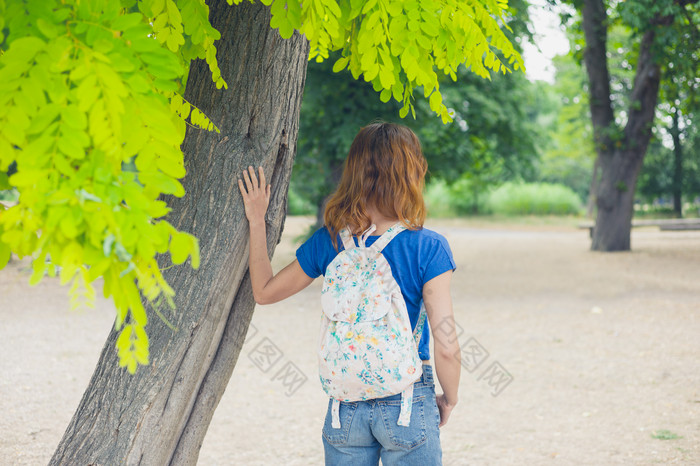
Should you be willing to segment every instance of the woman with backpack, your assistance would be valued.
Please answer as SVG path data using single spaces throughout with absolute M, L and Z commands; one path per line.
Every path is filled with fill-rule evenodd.
M 251 166 L 238 181 L 250 227 L 250 275 L 255 301 L 260 304 L 272 304 L 305 289 L 317 276 L 325 275 L 321 302 L 323 311 L 319 357 L 321 382 L 330 399 L 322 436 L 327 465 L 378 465 L 380 458 L 383 465 L 440 465 L 442 455 L 438 430 L 447 422 L 456 403 L 461 365 L 450 292 L 450 283 L 455 264 L 445 237 L 423 227 L 425 208 L 422 194 L 427 166 L 417 136 L 405 126 L 387 123 L 373 123 L 361 129 L 352 143 L 338 188 L 327 203 L 324 217 L 325 225 L 297 249 L 296 260 L 274 275 L 267 253 L 265 219 L 270 193 L 262 168 L 257 173 Z M 436 396 L 429 350 L 430 328 L 434 341 L 435 371 L 444 393 Z

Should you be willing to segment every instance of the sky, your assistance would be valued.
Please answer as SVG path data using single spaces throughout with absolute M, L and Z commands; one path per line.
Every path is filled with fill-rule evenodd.
M 555 71 L 551 61 L 554 56 L 567 53 L 569 49 L 568 41 L 563 31 L 558 14 L 547 6 L 545 0 L 531 0 L 530 15 L 534 27 L 536 46 L 526 42 L 523 48 L 523 55 L 526 67 L 526 75 L 530 81 L 541 80 L 553 83 Z

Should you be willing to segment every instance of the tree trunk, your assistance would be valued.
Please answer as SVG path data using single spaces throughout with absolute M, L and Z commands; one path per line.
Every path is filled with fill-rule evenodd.
M 584 31 L 586 46 L 584 53 L 584 61 L 589 79 L 590 98 L 589 103 L 596 149 L 599 156 L 609 151 L 612 145 L 610 136 L 615 129 L 614 124 L 614 117 L 611 102 L 610 80 L 607 62 L 607 48 L 606 50 L 608 20 L 604 0 L 585 0 L 582 9 L 582 24 Z
M 640 154 L 632 150 L 615 152 L 610 156 L 601 157 L 601 176 L 596 195 L 597 213 L 591 249 L 599 251 L 623 251 L 630 250 L 631 244 L 630 230 L 634 204 L 634 192 L 639 172 L 642 164 Z
M 615 123 L 611 105 L 609 76 L 606 57 L 607 17 L 605 3 L 601 0 L 584 0 L 582 13 L 586 47 L 584 58 L 589 79 L 591 96 L 590 100 L 591 114 L 601 176 L 596 195 L 597 213 L 591 248 L 598 251 L 625 251 L 631 248 L 631 222 L 633 211 L 634 194 L 638 177 L 651 135 L 660 82 L 660 69 L 653 54 L 653 45 L 658 27 L 670 24 L 672 18 L 662 18 L 645 32 L 640 43 L 636 73 L 628 110 L 628 121 L 621 133 Z
M 683 189 L 683 157 L 682 144 L 680 140 L 679 115 L 679 111 L 677 107 L 674 110 L 672 117 L 672 126 L 671 133 L 674 145 L 674 163 L 673 188 L 673 198 L 674 212 L 679 219 L 683 217 L 682 195 Z
M 600 183 L 600 160 L 597 156 L 594 162 L 593 170 L 587 203 L 586 210 L 586 217 L 592 218 L 595 212 L 596 194 L 598 191 L 598 187 Z
M 182 199 L 168 198 L 172 210 L 167 219 L 178 228 L 196 235 L 200 240 L 201 264 L 197 272 L 185 265 L 170 267 L 169 257 L 159 257 L 159 264 L 168 283 L 176 290 L 176 310 L 166 317 L 178 328 L 175 332 L 154 316 L 146 327 L 150 338 L 151 363 L 132 376 L 118 366 L 115 331 L 110 333 L 88 388 L 53 457 L 50 464 L 142 464 L 146 465 L 195 464 L 209 423 L 231 375 L 246 334 L 254 306 L 247 273 L 248 229 L 236 181 L 244 167 L 262 165 L 272 184 L 272 196 L 266 220 L 268 250 L 271 255 L 281 235 L 289 181 L 296 145 L 299 113 L 308 55 L 308 41 L 298 34 L 285 41 L 269 27 L 270 11 L 260 4 L 243 3 L 233 8 L 220 1 L 210 2 L 212 24 L 223 34 L 217 45 L 222 74 L 230 89 L 216 90 L 206 63 L 200 59 L 192 63 L 185 98 L 203 110 L 222 129 L 220 134 L 189 128 L 183 145 L 187 174 L 183 183 L 187 193 Z

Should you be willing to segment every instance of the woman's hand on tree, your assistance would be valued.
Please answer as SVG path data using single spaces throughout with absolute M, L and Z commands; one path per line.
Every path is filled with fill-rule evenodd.
M 259 167 L 259 180 L 256 176 L 254 168 L 251 165 L 248 169 L 243 171 L 243 180 L 238 179 L 238 184 L 243 198 L 246 217 L 251 223 L 263 221 L 269 204 L 271 189 L 270 185 L 266 183 L 263 167 Z

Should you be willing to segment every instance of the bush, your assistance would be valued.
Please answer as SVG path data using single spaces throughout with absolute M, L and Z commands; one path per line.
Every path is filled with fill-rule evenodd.
M 424 194 L 424 200 L 427 208 L 428 216 L 436 218 L 439 217 L 452 217 L 456 215 L 455 209 L 453 207 L 453 201 L 450 189 L 443 180 L 432 180 L 426 187 Z
M 593 162 L 590 158 L 584 159 L 563 156 L 553 157 L 543 157 L 540 169 L 540 174 L 537 181 L 553 184 L 560 184 L 570 188 L 582 199 L 587 199 L 589 194 L 592 177 L 593 166 Z
M 450 197 L 450 203 L 457 214 L 464 215 L 488 214 L 492 213 L 488 204 L 489 193 L 491 189 L 486 183 L 481 180 L 463 177 L 449 187 Z
M 288 215 L 315 215 L 317 209 L 311 202 L 297 194 L 295 190 L 290 188 L 288 192 Z
M 443 180 L 431 180 L 427 186 L 424 194 L 424 198 L 429 216 L 434 217 L 453 217 L 462 215 L 483 214 L 489 214 L 487 203 L 488 195 L 488 189 L 484 188 L 482 183 L 478 185 L 473 181 L 466 178 L 462 178 L 449 185 Z
M 505 183 L 490 193 L 487 203 L 489 210 L 495 214 L 506 215 L 556 215 L 579 214 L 582 210 L 582 202 L 576 193 L 569 188 L 559 184 L 537 183 Z

